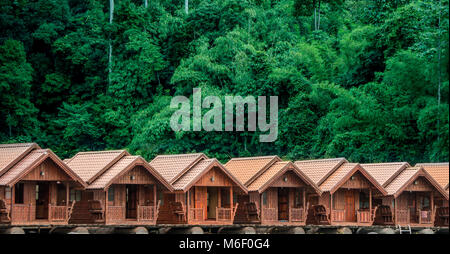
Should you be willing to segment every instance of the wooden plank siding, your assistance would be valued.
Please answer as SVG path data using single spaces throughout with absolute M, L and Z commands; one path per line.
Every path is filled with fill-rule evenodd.
M 94 190 L 88 190 L 84 191 L 85 198 L 74 207 L 75 218 L 69 223 L 86 223 L 90 224 L 95 223 L 108 224 L 106 225 L 126 224 L 155 225 L 158 215 L 158 192 L 162 190 L 158 186 L 158 181 L 146 169 L 141 166 L 136 166 L 131 169 L 119 177 L 105 190 L 100 189 Z M 135 186 L 136 195 L 134 200 L 129 202 L 130 206 L 134 206 L 131 218 L 127 216 L 127 186 Z M 97 209 L 101 210 L 93 213 L 101 213 L 102 220 L 90 212 L 93 206 L 89 204 L 97 200 L 102 205 Z

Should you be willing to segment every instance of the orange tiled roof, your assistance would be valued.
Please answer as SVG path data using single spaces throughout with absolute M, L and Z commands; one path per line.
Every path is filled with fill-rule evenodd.
M 140 156 L 124 156 L 118 161 L 92 182 L 87 188 L 88 189 L 102 189 L 106 187 L 113 179 L 125 170 L 135 162 L 139 157 Z
M 167 155 L 159 155 L 154 158 L 150 163 L 151 166 L 158 172 L 159 172 L 166 181 L 172 184 L 187 170 L 193 166 L 197 161 L 204 159 L 208 159 L 208 157 L 202 153 L 195 153 L 191 154 L 187 154 Z
M 51 150 L 47 149 L 34 149 L 27 154 L 21 159 L 5 173 L 0 177 L 0 185 L 7 185 L 11 186 L 18 181 L 37 165 L 44 160 L 50 157 L 54 162 L 58 165 L 73 179 L 78 182 L 85 187 L 86 185 L 83 180 L 56 156 Z
M 344 158 L 334 158 L 330 159 L 307 160 L 299 161 L 295 161 L 295 165 L 312 180 L 315 184 L 320 185 L 327 179 L 329 175 L 335 171 L 339 166 L 348 161 Z
M 251 191 L 257 191 L 273 178 L 273 177 L 283 169 L 288 166 L 290 162 L 288 161 L 279 161 L 281 162 L 276 162 L 269 167 L 250 184 L 249 183 L 248 190 Z
M 271 166 L 274 163 L 282 160 L 277 156 L 262 156 L 260 157 L 251 157 L 233 158 L 226 163 L 225 166 L 231 173 L 233 175 L 243 184 L 247 186 L 260 174 L 267 168 Z
M 373 176 L 369 173 L 358 163 L 347 163 L 349 162 L 343 164 L 336 170 L 318 187 L 324 192 L 330 191 L 328 192 L 333 193 L 346 181 L 356 172 L 358 171 L 371 183 L 377 188 L 377 190 L 383 194 L 387 194 L 386 193 L 385 189 L 377 182 Z
M 102 151 L 84 152 L 80 152 L 66 162 L 67 165 L 86 182 L 90 184 L 97 177 L 121 158 L 130 154 L 124 150 L 115 150 L 111 151 Z
M 392 195 L 395 197 L 399 196 L 405 188 L 420 176 L 424 176 L 444 197 L 448 199 L 448 194 L 430 174 L 421 167 L 409 167 L 404 170 L 386 187 L 387 195 Z
M 33 143 L 23 143 L 19 144 L 0 144 L 0 176 L 5 173 L 5 172 L 22 158 L 29 152 L 33 149 L 38 149 L 40 148 L 37 144 Z
M 398 174 L 404 169 L 411 166 L 406 162 L 393 162 L 391 163 L 379 163 L 361 164 L 362 167 L 373 176 L 378 183 L 384 187 L 386 187 L 395 177 Z
M 15 179 L 25 170 L 31 166 L 42 157 L 46 154 L 46 150 L 42 149 L 37 149 L 39 150 L 34 150 L 32 151 L 16 164 L 9 170 L 0 178 L 0 185 L 6 185 Z
M 346 163 L 341 166 L 335 171 L 318 187 L 320 187 L 322 191 L 327 192 L 325 191 L 330 191 L 347 175 L 360 164 L 354 163 Z
M 172 185 L 175 190 L 184 190 L 191 184 L 193 180 L 198 178 L 204 171 L 217 161 L 216 159 L 203 159 L 198 162 L 172 184 Z
M 416 167 L 421 167 L 425 169 L 443 188 L 448 190 L 449 186 L 449 164 L 450 163 L 447 162 L 443 163 L 420 163 L 416 164 Z

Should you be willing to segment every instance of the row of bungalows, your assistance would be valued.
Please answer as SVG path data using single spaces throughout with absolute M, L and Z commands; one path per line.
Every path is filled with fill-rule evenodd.
M 449 172 L 449 163 L 425 163 L 412 166 L 406 162 L 363 164 L 349 162 L 344 158 L 296 161 L 284 161 L 277 156 L 232 158 L 223 166 L 218 160 L 201 153 L 156 156 L 150 163 L 140 156 L 133 156 L 124 150 L 81 152 L 63 161 L 50 150 L 40 148 L 36 143 L 0 145 L 0 223 L 16 225 L 48 225 L 81 224 L 130 225 L 177 224 L 200 225 L 253 224 L 266 225 L 311 225 L 364 226 L 379 225 L 448 226 Z

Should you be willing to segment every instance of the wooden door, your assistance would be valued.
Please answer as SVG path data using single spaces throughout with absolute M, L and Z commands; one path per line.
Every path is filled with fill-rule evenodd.
M 50 196 L 49 185 L 49 183 L 44 182 L 40 182 L 36 184 L 36 219 L 48 219 L 48 208 Z
M 216 209 L 218 205 L 218 189 L 215 187 L 208 187 L 207 190 L 207 218 L 210 219 L 216 219 Z
M 289 189 L 287 188 L 278 188 L 278 220 L 289 220 Z
M 137 186 L 135 185 L 126 185 L 126 218 L 136 219 L 137 217 Z
M 356 220 L 355 199 L 355 192 L 352 190 L 347 190 L 345 193 L 345 215 L 346 221 L 351 222 L 357 221 Z

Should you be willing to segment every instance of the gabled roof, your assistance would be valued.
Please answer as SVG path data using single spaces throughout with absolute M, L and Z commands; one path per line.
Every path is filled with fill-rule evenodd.
M 416 167 L 421 167 L 431 175 L 444 189 L 448 190 L 449 186 L 449 162 L 446 162 L 442 163 L 420 163 L 416 164 Z
M 66 164 L 74 171 L 86 182 L 90 184 L 100 175 L 114 164 L 120 159 L 125 156 L 129 156 L 130 155 L 127 151 L 123 150 L 114 150 L 110 151 L 100 151 L 84 152 L 80 152 L 70 159 L 67 160 Z
M 57 165 L 67 174 L 73 179 L 79 183 L 84 187 L 86 187 L 86 183 L 73 171 L 55 154 L 51 150 L 47 149 L 34 149 L 27 154 L 0 177 L 0 185 L 3 185 L 11 187 L 21 179 L 25 176 L 37 166 L 38 166 L 48 158 L 49 158 Z
M 0 176 L 2 175 L 32 150 L 35 149 L 40 149 L 40 147 L 35 143 L 21 143 L 19 144 L 0 144 Z
M 336 170 L 319 186 L 322 191 L 325 192 L 329 191 L 331 194 L 338 190 L 347 180 L 358 171 L 371 183 L 383 194 L 386 194 L 386 192 L 382 186 L 358 163 L 344 163 Z
M 226 175 L 239 187 L 247 194 L 247 190 L 244 185 L 237 180 L 217 159 L 202 159 L 195 164 L 180 177 L 173 183 L 173 188 L 176 190 L 186 191 L 190 189 L 202 176 L 208 172 L 211 168 L 216 167 L 220 169 Z
M 269 186 L 286 172 L 290 170 L 294 172 L 302 181 L 309 185 L 319 194 L 321 194 L 321 192 L 317 185 L 308 177 L 298 169 L 299 168 L 289 161 L 280 161 L 276 162 L 269 167 L 252 182 L 248 187 L 248 191 L 257 191 L 260 193 L 264 192 Z
M 384 187 L 385 187 L 399 174 L 406 168 L 410 167 L 410 164 L 406 162 L 391 162 L 389 163 L 379 163 L 361 164 L 361 166 L 375 178 L 378 183 Z
M 191 154 L 187 154 L 165 155 L 159 155 L 154 158 L 150 163 L 151 166 L 163 176 L 166 181 L 172 184 L 180 178 L 185 172 L 191 168 L 194 164 L 203 159 L 208 159 L 208 157 L 202 153 L 195 153 Z
M 404 170 L 386 187 L 387 195 L 392 195 L 397 198 L 403 191 L 407 187 L 412 183 L 419 177 L 421 176 L 428 180 L 429 183 L 433 186 L 448 200 L 448 194 L 430 174 L 421 167 L 409 167 Z
M 333 158 L 329 159 L 307 160 L 299 161 L 295 161 L 295 165 L 311 179 L 315 184 L 320 185 L 337 169 L 344 163 L 349 162 L 344 158 Z
M 233 158 L 226 163 L 225 166 L 238 180 L 246 186 L 248 186 L 261 174 L 268 168 L 275 163 L 282 160 L 277 156 L 261 156 L 259 157 L 249 157 Z
M 123 156 L 113 165 L 106 170 L 87 187 L 87 189 L 101 189 L 105 190 L 109 188 L 110 185 L 114 183 L 114 181 L 128 172 L 137 166 L 141 166 L 144 168 L 164 186 L 169 190 L 172 191 L 173 189 L 169 183 L 155 170 L 140 156 Z

